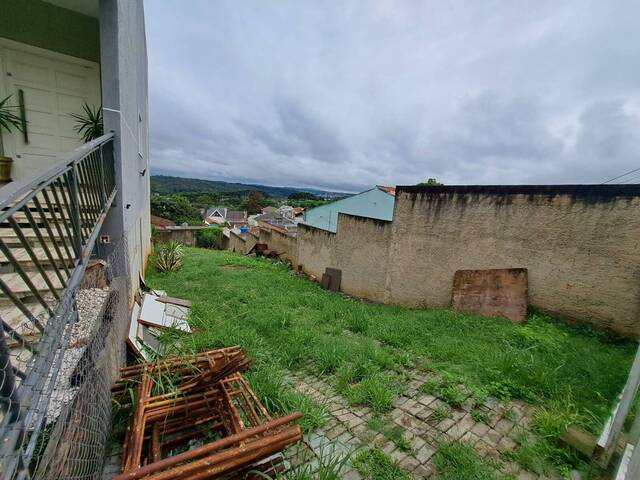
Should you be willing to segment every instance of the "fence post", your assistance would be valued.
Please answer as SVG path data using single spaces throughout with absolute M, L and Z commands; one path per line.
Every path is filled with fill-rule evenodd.
M 100 188 L 103 206 L 106 205 L 107 197 L 105 185 L 105 176 L 104 165 L 105 161 L 104 148 L 104 144 L 101 144 L 99 151 L 99 176 Z
M 74 238 L 72 240 L 77 257 L 80 258 L 82 250 L 82 240 L 80 218 L 80 209 L 78 189 L 78 177 L 76 164 L 74 163 L 71 170 L 69 171 L 70 179 L 69 187 L 70 191 L 70 198 L 71 220 Z
M 633 405 L 636 393 L 640 384 L 640 345 L 639 345 L 625 386 L 622 393 L 620 401 L 604 429 L 602 434 L 597 443 L 596 449 L 599 454 L 598 464 L 604 468 L 608 465 L 612 455 L 615 450 L 618 437 L 621 431 L 625 421 Z
M 19 419 L 21 410 L 13 369 L 10 357 L 10 352 L 6 342 L 6 337 L 3 330 L 0 334 L 0 366 L 2 370 L 2 376 L 0 384 L 0 398 L 5 414 L 9 414 L 9 422 L 14 423 Z

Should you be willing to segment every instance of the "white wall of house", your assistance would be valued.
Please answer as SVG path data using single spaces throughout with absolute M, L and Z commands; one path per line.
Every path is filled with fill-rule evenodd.
M 101 104 L 100 85 L 100 68 L 98 63 L 10 40 L 0 37 L 0 99 L 11 94 L 10 105 L 18 105 L 20 90 L 23 95 L 27 125 L 27 143 L 22 132 L 15 130 L 11 132 L 2 131 L 3 154 L 13 159 L 12 177 L 14 181 L 22 181 L 42 173 L 55 164 L 59 155 L 72 151 L 84 142 L 74 129 L 75 121 L 70 113 L 81 114 L 85 102 L 96 110 Z
M 112 131 L 116 133 L 114 148 L 118 194 L 115 203 L 103 228 L 103 234 L 111 235 L 115 244 L 122 234 L 127 241 L 129 268 L 134 288 L 137 277 L 144 274 L 145 262 L 151 248 L 150 211 L 149 152 L 148 129 L 148 81 L 146 41 L 143 4 L 142 0 L 100 0 L 100 31 L 102 78 L 102 89 L 105 131 Z M 103 246 L 103 254 L 109 254 L 109 246 Z

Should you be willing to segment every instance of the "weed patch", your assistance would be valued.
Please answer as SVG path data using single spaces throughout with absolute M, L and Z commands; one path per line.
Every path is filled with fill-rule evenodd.
M 497 480 L 501 478 L 497 465 L 480 458 L 478 454 L 473 447 L 461 442 L 442 442 L 438 447 L 434 462 L 437 469 L 439 479 L 444 480 Z
M 456 408 L 471 394 L 472 405 L 478 405 L 489 395 L 505 399 L 522 398 L 543 408 L 534 428 L 551 446 L 568 419 L 594 433 L 599 432 L 624 384 L 636 347 L 633 342 L 613 340 L 587 329 L 564 325 L 545 315 L 532 313 L 526 324 L 516 325 L 504 319 L 483 317 L 446 310 L 420 310 L 361 302 L 322 289 L 319 285 L 291 275 L 283 263 L 212 250 L 185 248 L 181 268 L 178 272 L 160 273 L 151 259 L 146 277 L 151 286 L 194 302 L 190 321 L 195 333 L 180 339 L 176 353 L 206 350 L 241 343 L 254 362 L 250 374 L 253 388 L 264 388 L 261 398 L 276 412 L 288 411 L 298 405 L 307 410 L 309 421 L 305 428 L 309 429 L 320 423 L 322 407 L 292 393 L 293 389 L 284 382 L 269 390 L 264 371 L 306 370 L 336 382 L 338 390 L 353 404 L 363 404 L 378 412 L 386 412 L 403 389 L 402 369 L 415 366 L 428 369 L 444 380 L 421 389 L 443 399 Z
M 354 468 L 367 479 L 378 480 L 410 480 L 411 477 L 388 456 L 380 450 L 374 449 L 360 451 L 355 457 L 353 464 Z

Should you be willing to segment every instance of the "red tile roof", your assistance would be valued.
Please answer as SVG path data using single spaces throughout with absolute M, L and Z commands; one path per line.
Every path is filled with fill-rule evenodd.
M 379 189 L 393 196 L 395 196 L 396 189 L 394 188 L 396 187 L 386 186 L 379 186 L 381 185 L 377 186 Z
M 154 215 L 150 215 L 151 219 L 151 224 L 157 227 L 161 227 L 162 228 L 172 226 L 176 226 L 176 224 L 172 221 L 168 219 Z

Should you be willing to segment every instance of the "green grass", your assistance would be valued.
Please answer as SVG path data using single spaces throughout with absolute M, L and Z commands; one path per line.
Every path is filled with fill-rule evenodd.
M 498 469 L 496 464 L 491 463 L 479 457 L 475 449 L 471 446 L 461 442 L 444 442 L 439 445 L 435 456 L 434 463 L 438 472 L 438 478 L 441 480 L 497 480 L 503 478 Z
M 388 456 L 383 452 L 377 449 L 369 449 L 358 452 L 353 461 L 354 468 L 365 478 L 371 480 L 409 480 L 412 478 Z
M 367 424 L 369 429 L 383 434 L 385 438 L 391 441 L 402 451 L 406 453 L 411 453 L 412 451 L 411 445 L 404 434 L 404 430 L 394 424 L 386 418 L 379 415 L 373 415 Z
M 545 315 L 532 313 L 527 324 L 517 325 L 506 320 L 487 318 L 445 310 L 420 310 L 363 302 L 324 290 L 317 284 L 292 275 L 284 264 L 226 252 L 186 248 L 182 270 L 174 273 L 159 273 L 150 260 L 147 280 L 155 288 L 166 290 L 168 294 L 194 301 L 191 323 L 195 333 L 181 340 L 180 350 L 197 351 L 235 344 L 242 344 L 253 359 L 252 381 L 286 369 L 305 370 L 327 378 L 351 403 L 366 405 L 378 412 L 390 410 L 394 398 L 403 391 L 407 366 L 433 371 L 446 382 L 435 392 L 454 406 L 463 401 L 459 383 L 478 397 L 493 395 L 503 398 L 521 398 L 544 408 L 547 418 L 538 425 L 542 432 L 548 432 L 570 420 L 597 434 L 625 381 L 634 351 L 634 343 L 614 340 L 589 330 L 564 325 Z M 258 389 L 265 400 L 274 394 L 273 408 L 286 411 L 304 402 L 285 385 L 283 394 L 264 380 Z M 320 406 L 308 403 L 305 407 L 313 418 L 307 428 L 321 421 Z

